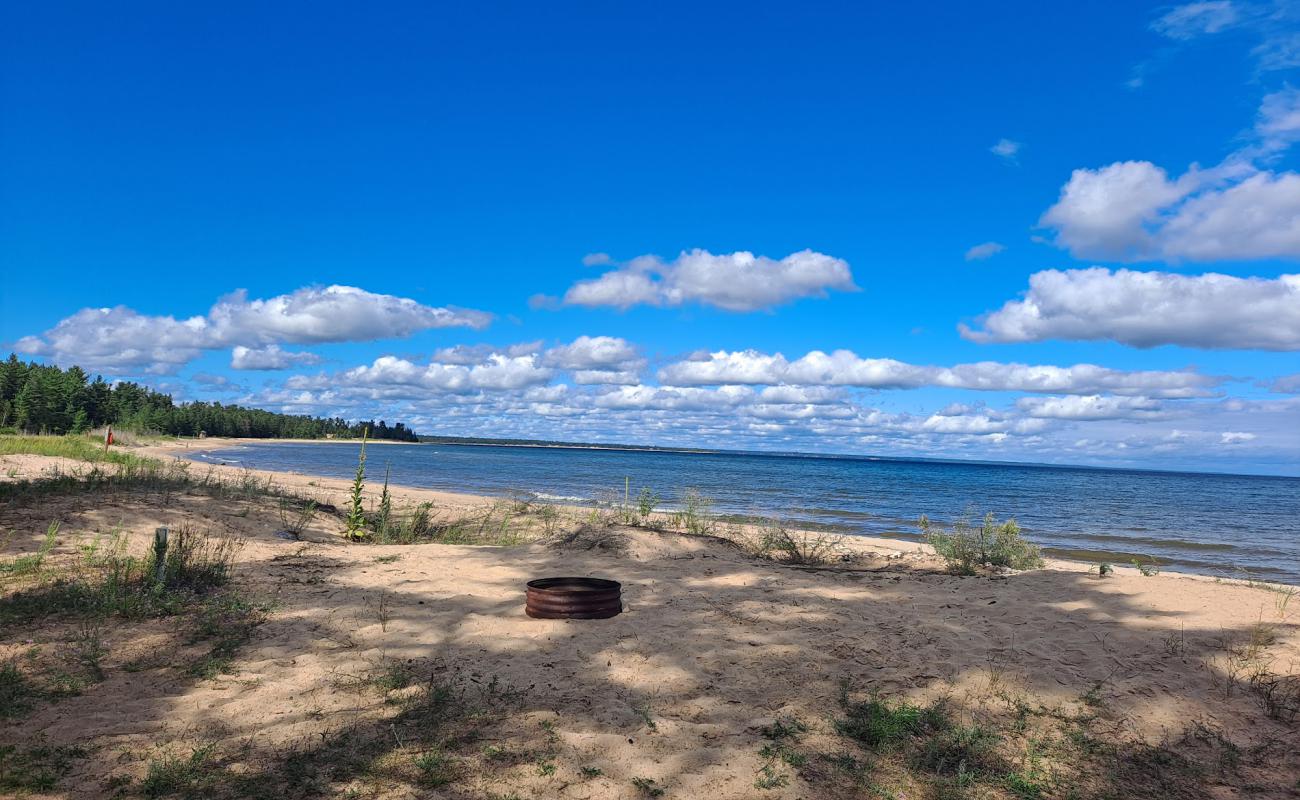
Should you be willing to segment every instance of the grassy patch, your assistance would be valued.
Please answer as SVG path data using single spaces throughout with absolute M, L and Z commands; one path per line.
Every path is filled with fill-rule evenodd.
M 270 610 L 268 605 L 254 602 L 237 594 L 229 594 L 212 598 L 205 603 L 198 615 L 192 641 L 211 641 L 212 645 L 208 652 L 190 666 L 187 671 L 192 676 L 204 679 L 212 679 L 221 674 L 231 674 L 235 672 L 233 664 L 236 653 L 252 636 L 255 629 L 265 621 Z
M 767 790 L 785 787 L 789 782 L 789 776 L 781 770 L 783 765 L 798 770 L 806 765 L 808 759 L 794 747 L 800 738 L 808 729 L 804 723 L 793 717 L 779 717 L 770 725 L 764 727 L 760 732 L 767 742 L 759 751 L 759 756 L 763 761 L 754 783 L 755 788 Z
M 105 549 L 95 544 L 79 564 L 44 577 L 43 581 L 0 599 L 0 622 L 26 624 L 54 615 L 71 615 L 82 618 L 169 616 L 181 612 L 189 599 L 228 582 L 241 541 L 225 537 L 207 536 L 185 525 L 172 532 L 168 549 L 160 565 L 154 556 L 138 558 L 126 554 L 125 538 L 120 535 Z
M 145 458 L 110 447 L 106 451 L 99 437 L 92 438 L 84 435 L 46 436 L 0 435 L 0 456 L 11 455 L 35 455 L 66 458 L 79 461 L 125 465 L 139 465 L 147 463 L 159 463 L 154 459 Z
M 140 793 L 147 798 L 159 798 L 172 797 L 197 798 L 207 794 L 221 773 L 221 768 L 215 762 L 215 744 L 207 744 L 193 749 L 188 756 L 164 754 L 149 761 L 146 775 L 140 786 Z
M 60 526 L 57 520 L 50 523 L 41 544 L 36 553 L 29 554 L 0 562 L 0 575 L 5 575 L 11 577 L 18 577 L 38 574 L 41 570 L 47 557 L 55 545 Z
M 0 790 L 19 792 L 47 792 L 55 789 L 60 778 L 70 770 L 74 760 L 85 757 L 85 751 L 77 747 L 53 747 L 41 746 L 26 748 L 10 745 L 0 747 Z
M 436 748 L 427 751 L 415 757 L 413 763 L 418 772 L 418 782 L 425 787 L 432 788 L 446 785 L 452 782 L 456 775 L 456 759 L 440 749 Z
M 895 748 L 922 734 L 942 732 L 952 725 L 946 700 L 939 700 L 925 706 L 919 706 L 903 702 L 891 702 L 879 696 L 872 696 L 865 700 L 850 701 L 846 687 L 841 694 L 842 717 L 835 721 L 836 730 L 841 734 L 872 750 L 887 750 Z
M 515 755 L 498 745 L 483 746 L 484 732 L 517 706 L 522 694 L 493 678 L 484 681 L 452 672 L 417 675 L 413 665 L 395 662 L 385 663 L 375 675 L 352 680 L 349 686 L 372 686 L 404 690 L 390 696 L 389 703 L 396 711 L 376 724 L 350 726 L 289 753 L 259 772 L 239 777 L 239 782 L 249 788 L 245 794 L 268 798 L 330 796 L 333 786 L 359 779 L 410 786 L 419 797 L 427 789 L 456 783 L 464 775 L 473 774 L 475 762 L 543 765 L 548 763 L 549 753 Z
M 34 707 L 35 700 L 43 694 L 28 678 L 15 661 L 0 662 L 0 719 L 9 719 L 24 716 Z

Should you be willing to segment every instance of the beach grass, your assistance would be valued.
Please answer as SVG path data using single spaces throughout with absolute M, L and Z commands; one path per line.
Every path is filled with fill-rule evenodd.
M 15 455 L 35 455 L 66 458 L 91 463 L 107 462 L 112 464 L 137 466 L 157 460 L 139 456 L 114 447 L 104 448 L 102 438 L 85 435 L 70 434 L 61 436 L 25 435 L 0 435 L 0 456 Z

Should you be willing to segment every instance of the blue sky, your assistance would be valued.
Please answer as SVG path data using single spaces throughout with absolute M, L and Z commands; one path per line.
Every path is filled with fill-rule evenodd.
M 408 420 L 423 432 L 1269 472 L 1300 474 L 1300 277 L 1300 188 L 1295 145 L 1300 131 L 1300 6 L 1220 0 L 1180 5 L 1002 3 L 868 9 L 859 4 L 430 4 L 179 7 L 175 4 L 29 4 L 4 11 L 0 207 L 0 342 L 26 356 L 145 382 L 187 399 L 216 399 L 296 412 Z

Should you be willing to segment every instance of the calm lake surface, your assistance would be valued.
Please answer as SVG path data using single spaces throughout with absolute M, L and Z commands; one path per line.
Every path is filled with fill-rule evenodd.
M 978 517 L 987 511 L 1019 521 L 1027 536 L 1058 557 L 1126 564 L 1134 557 L 1155 558 L 1166 569 L 1300 584 L 1300 478 L 1245 476 L 997 464 L 932 462 L 867 458 L 752 454 L 719 454 L 431 444 L 376 444 L 368 448 L 369 479 L 381 481 L 386 466 L 391 466 L 393 484 L 492 495 L 522 490 L 544 501 L 581 504 L 622 496 L 626 476 L 634 498 L 641 487 L 650 487 L 664 499 L 660 508 L 672 508 L 689 487 L 712 499 L 718 514 L 779 516 L 794 526 L 825 528 L 844 533 L 918 539 L 917 518 L 922 514 L 947 522 L 968 510 Z M 192 458 L 264 469 L 351 479 L 356 467 L 357 443 L 267 443 L 204 451 Z

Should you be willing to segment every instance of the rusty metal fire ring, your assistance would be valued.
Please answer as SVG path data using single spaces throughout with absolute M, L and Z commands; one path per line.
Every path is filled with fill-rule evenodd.
M 527 583 L 526 612 L 529 617 L 548 619 L 603 619 L 618 615 L 622 611 L 621 596 L 621 584 L 616 581 L 598 578 L 578 577 L 553 577 L 533 580 Z

